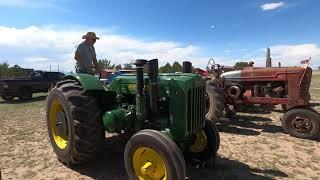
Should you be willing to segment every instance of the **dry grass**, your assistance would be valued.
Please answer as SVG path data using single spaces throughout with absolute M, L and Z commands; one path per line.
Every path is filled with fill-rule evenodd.
M 320 141 L 305 140 L 292 137 L 283 132 L 279 119 L 282 114 L 279 110 L 274 112 L 266 113 L 257 112 L 257 114 L 247 113 L 239 113 L 236 119 L 228 120 L 230 119 L 223 120 L 219 126 L 221 137 L 221 145 L 217 162 L 216 169 L 207 169 L 204 174 L 190 164 L 188 164 L 188 175 L 193 179 L 281 179 L 285 178 L 296 179 L 320 179 Z M 45 122 L 45 98 L 44 94 L 38 94 L 32 102 L 22 103 L 16 100 L 9 104 L 2 102 L 0 104 L 0 166 L 3 179 L 127 179 L 123 161 L 123 150 L 126 143 L 119 137 L 109 137 L 104 147 L 104 153 L 99 156 L 100 158 L 88 164 L 81 166 L 68 167 L 57 161 L 49 142 Z M 311 94 L 314 107 L 317 111 L 320 111 L 320 94 L 318 93 L 320 89 L 320 73 L 315 73 L 312 82 Z

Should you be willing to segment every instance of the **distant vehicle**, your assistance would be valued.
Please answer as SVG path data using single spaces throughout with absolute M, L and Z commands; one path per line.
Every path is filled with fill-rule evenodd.
M 59 72 L 50 72 L 42 71 L 36 70 L 38 71 L 31 71 L 27 72 L 27 76 L 25 77 L 14 78 L 6 79 L 1 79 L 0 82 L 0 97 L 5 100 L 8 101 L 12 100 L 13 98 L 17 97 L 21 100 L 29 100 L 32 98 L 32 94 L 34 93 L 43 92 L 48 92 L 49 88 L 51 88 L 55 83 L 59 81 L 65 76 L 63 73 Z

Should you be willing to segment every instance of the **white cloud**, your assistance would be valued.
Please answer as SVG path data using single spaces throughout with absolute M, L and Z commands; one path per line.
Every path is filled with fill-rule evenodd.
M 315 44 L 309 43 L 311 44 L 284 44 L 274 45 L 270 46 L 271 51 L 271 55 L 273 66 L 277 66 L 279 61 L 283 66 L 300 66 L 300 61 L 311 58 L 311 62 L 310 66 L 315 69 L 320 66 L 320 49 L 319 44 Z M 245 62 L 253 61 L 255 62 L 255 66 L 260 67 L 265 67 L 266 63 L 265 64 L 266 56 L 266 47 L 261 49 L 250 50 L 246 49 L 232 49 L 231 54 L 228 48 L 224 51 L 225 55 L 223 59 L 222 64 L 230 65 L 234 65 L 235 62 L 240 61 L 247 61 Z
M 24 59 L 27 61 L 33 63 L 39 63 L 48 61 L 50 59 L 43 57 L 28 57 Z
M 239 48 L 241 49 L 229 49 L 223 53 L 212 50 L 204 53 L 202 48 L 191 44 L 184 44 L 173 41 L 164 41 L 158 40 L 148 41 L 143 39 L 122 35 L 108 29 L 80 27 L 70 27 L 46 26 L 42 27 L 32 26 L 24 28 L 17 28 L 0 26 L 0 32 L 3 36 L 0 39 L 0 63 L 6 61 L 11 65 L 17 64 L 26 68 L 49 70 L 51 65 L 52 70 L 57 70 L 58 65 L 61 70 L 68 71 L 73 70 L 75 61 L 73 58 L 76 45 L 82 42 L 81 36 L 88 31 L 94 31 L 101 39 L 97 41 L 95 46 L 98 58 L 108 58 L 115 64 L 121 64 L 128 63 L 137 58 L 142 58 L 149 59 L 158 58 L 160 66 L 168 62 L 178 61 L 181 62 L 187 60 L 191 61 L 195 67 L 205 68 L 209 59 L 214 58 L 216 62 L 225 65 L 233 65 L 237 60 L 246 61 L 254 60 L 257 66 L 265 66 L 265 49 L 261 50 L 254 50 Z M 299 65 L 300 60 L 312 57 L 312 63 L 313 67 L 320 66 L 320 48 L 318 44 L 298 44 L 296 45 L 275 45 L 271 46 L 271 55 L 275 65 L 280 61 L 285 66 Z
M 286 4 L 283 2 L 279 2 L 275 3 L 267 3 L 260 6 L 262 10 L 266 11 L 269 10 L 274 10 L 284 6 Z
M 50 66 L 55 67 L 60 66 L 60 69 L 67 71 L 73 70 L 75 62 L 73 58 L 76 45 L 82 42 L 81 36 L 88 31 L 95 31 L 100 38 L 96 43 L 95 46 L 97 54 L 97 58 L 107 58 L 113 61 L 111 63 L 119 64 L 128 63 L 137 58 L 142 58 L 149 59 L 158 58 L 161 66 L 162 65 L 167 62 L 190 60 L 198 61 L 200 59 L 205 59 L 200 54 L 200 48 L 191 44 L 187 45 L 172 41 L 148 41 L 141 39 L 118 34 L 108 31 L 108 29 L 91 28 L 81 27 L 60 29 L 54 26 L 50 26 L 42 27 L 32 26 L 25 28 L 5 27 L 0 25 L 0 34 L 5 35 L 0 38 L 0 62 L 5 60 L 11 65 L 16 64 L 28 68 L 49 70 Z M 196 62 L 196 64 L 201 64 L 200 62 Z
M 272 61 L 273 66 L 277 66 L 279 61 L 280 63 L 281 61 L 282 66 L 299 66 L 301 65 L 300 61 L 311 58 L 311 62 L 310 66 L 313 68 L 316 68 L 320 66 L 320 47 L 316 44 L 297 44 L 295 45 L 274 45 L 270 46 L 271 55 Z M 265 67 L 266 63 L 265 64 L 266 56 L 266 48 L 262 48 L 264 49 L 259 49 L 255 51 L 252 51 L 252 53 L 245 54 L 241 59 L 245 59 L 245 61 L 253 60 L 255 62 L 255 66 L 261 67 Z
M 278 45 L 272 46 L 270 47 L 271 51 L 271 56 L 273 57 L 274 61 L 279 61 L 283 64 L 288 66 L 295 65 L 299 65 L 301 60 L 308 59 L 311 57 L 311 62 L 314 66 L 319 65 L 320 65 L 320 47 L 316 44 L 300 44 L 296 45 Z

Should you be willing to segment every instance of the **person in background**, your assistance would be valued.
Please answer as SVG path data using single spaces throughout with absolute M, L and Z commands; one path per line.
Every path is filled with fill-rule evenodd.
M 99 67 L 97 62 L 95 50 L 94 45 L 97 39 L 98 41 L 99 39 L 94 32 L 86 32 L 88 33 L 81 38 L 86 40 L 79 44 L 75 52 L 75 58 L 77 66 L 76 71 L 78 73 L 85 73 L 89 74 L 94 75 L 94 73 L 98 74 L 100 71 L 100 67 Z M 94 70 L 93 71 L 93 66 L 96 69 Z
M 254 66 L 254 62 L 252 61 L 249 62 L 249 67 L 253 67 Z

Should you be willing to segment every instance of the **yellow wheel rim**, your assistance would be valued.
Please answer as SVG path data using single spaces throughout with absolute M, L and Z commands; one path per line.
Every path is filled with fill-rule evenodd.
M 135 174 L 139 179 L 140 180 L 165 180 L 167 179 L 167 175 L 166 168 L 164 161 L 158 153 L 152 149 L 147 147 L 140 147 L 134 152 L 133 159 L 133 165 L 135 173 Z
M 64 132 L 64 133 L 58 131 L 58 126 L 61 126 L 62 124 L 58 119 L 58 114 L 61 113 L 65 114 L 63 107 L 60 102 L 59 100 L 55 99 L 52 102 L 49 116 L 50 126 L 50 127 L 53 137 L 55 144 L 61 149 L 65 149 L 68 143 L 68 133 Z M 65 123 L 64 123 L 65 126 L 67 124 Z M 66 122 L 66 120 L 64 121 Z
M 191 147 L 190 145 L 190 151 L 194 153 L 198 153 L 203 151 L 207 146 L 208 145 L 207 140 L 207 138 L 204 131 L 202 130 L 201 130 L 196 133 L 196 138 L 194 143 Z

